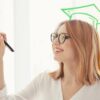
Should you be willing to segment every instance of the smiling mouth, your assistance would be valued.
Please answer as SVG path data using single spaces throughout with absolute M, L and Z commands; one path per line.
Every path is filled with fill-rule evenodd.
M 54 52 L 57 54 L 63 52 L 65 50 L 60 49 L 56 49 L 55 47 Z

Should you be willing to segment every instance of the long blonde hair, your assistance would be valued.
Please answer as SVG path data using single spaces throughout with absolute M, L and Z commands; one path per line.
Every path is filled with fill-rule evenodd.
M 68 21 L 64 21 L 60 23 L 57 29 L 58 30 L 61 25 L 65 24 L 67 32 L 68 32 L 72 39 L 73 48 L 76 49 L 76 50 L 78 54 L 78 59 L 79 63 L 77 73 L 77 78 L 81 83 L 85 84 L 89 84 L 89 85 L 93 83 L 98 79 L 99 81 L 100 77 L 100 46 L 99 35 L 96 31 L 93 26 L 92 27 L 89 23 L 79 20 L 70 20 Z M 62 62 L 58 65 L 60 66 L 59 69 L 53 72 L 49 73 L 51 77 L 52 77 L 56 80 L 64 76 L 63 69 L 63 64 Z

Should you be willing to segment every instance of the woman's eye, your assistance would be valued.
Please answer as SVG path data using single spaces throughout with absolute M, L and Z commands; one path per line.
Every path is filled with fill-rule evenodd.
M 55 33 L 54 38 L 57 38 L 58 35 L 56 34 Z

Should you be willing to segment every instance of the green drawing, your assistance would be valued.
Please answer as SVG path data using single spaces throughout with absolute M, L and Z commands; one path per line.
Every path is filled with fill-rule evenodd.
M 76 16 L 81 15 L 85 17 L 86 17 L 92 21 L 93 26 L 94 26 L 97 30 L 99 25 L 100 27 L 100 11 L 98 7 L 94 4 L 90 4 L 88 5 L 82 6 L 70 8 L 63 8 L 61 9 L 67 16 L 69 20 L 73 20 L 71 19 Z

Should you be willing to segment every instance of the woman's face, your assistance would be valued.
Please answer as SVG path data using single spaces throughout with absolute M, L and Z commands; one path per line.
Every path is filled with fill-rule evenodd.
M 58 37 L 53 41 L 52 46 L 52 47 L 54 55 L 54 59 L 58 61 L 59 62 L 67 62 L 71 61 L 75 59 L 75 55 L 71 42 L 71 38 L 66 39 L 64 43 L 60 44 L 58 41 Z M 57 34 L 66 33 L 66 34 L 64 35 L 69 36 L 69 34 L 67 32 L 65 24 L 64 24 L 62 25 L 61 25 L 57 31 Z

